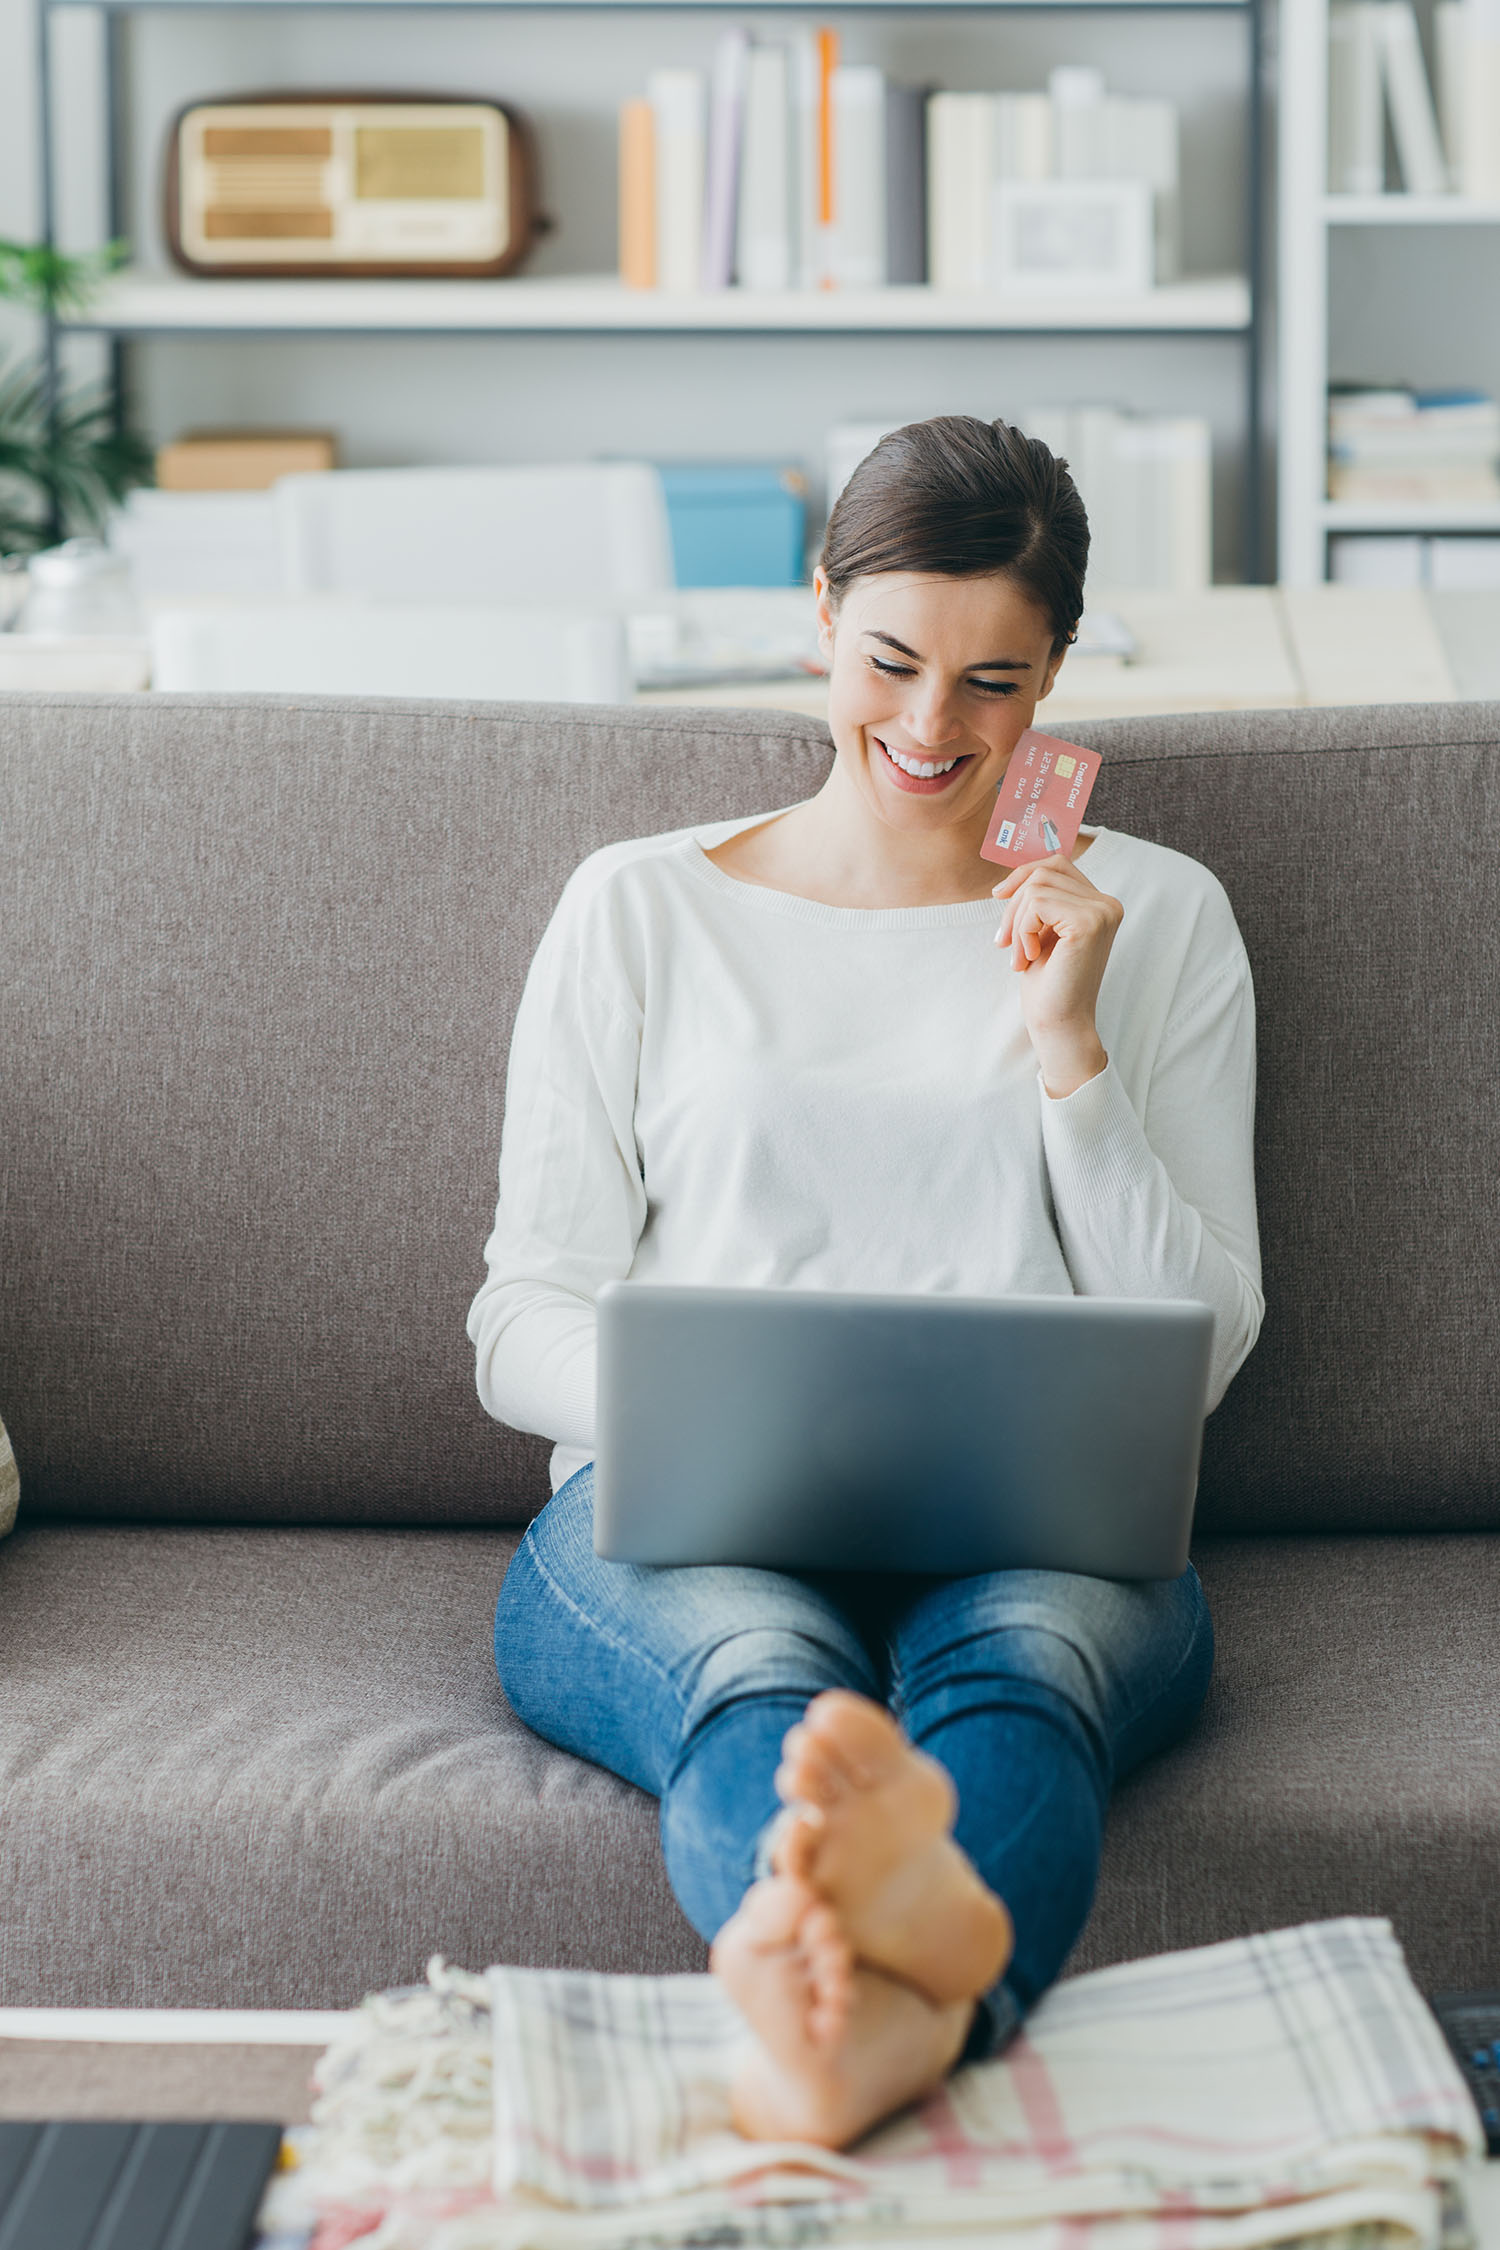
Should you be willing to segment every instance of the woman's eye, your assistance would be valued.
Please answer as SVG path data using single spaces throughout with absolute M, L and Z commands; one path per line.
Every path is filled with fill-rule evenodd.
M 891 663 L 872 656 L 869 661 L 874 669 L 883 676 L 901 678 L 913 676 L 912 668 Z
M 986 694 L 1003 697 L 1014 696 L 1018 691 L 1018 683 L 1009 680 L 1003 681 L 976 678 L 970 683 Z

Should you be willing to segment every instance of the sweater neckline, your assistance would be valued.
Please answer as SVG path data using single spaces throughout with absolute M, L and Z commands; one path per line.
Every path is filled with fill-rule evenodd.
M 997 908 L 992 898 L 905 908 L 867 909 L 840 907 L 735 878 L 712 861 L 695 834 L 681 845 L 682 860 L 691 873 L 724 896 L 732 895 L 740 904 L 787 919 L 830 929 L 853 930 L 915 930 L 952 927 L 988 926 L 996 920 Z M 1082 830 L 1094 838 L 1085 857 L 1091 869 L 1101 849 L 1108 846 L 1114 832 L 1102 827 Z M 747 827 L 758 825 L 768 816 L 761 815 L 742 824 Z M 1002 880 L 1001 870 L 996 869 L 996 881 Z M 715 842 L 726 840 L 723 834 L 714 837 Z

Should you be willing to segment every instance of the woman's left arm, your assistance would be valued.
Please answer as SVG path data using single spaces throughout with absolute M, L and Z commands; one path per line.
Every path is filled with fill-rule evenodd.
M 1138 1113 L 1094 1026 L 1095 1005 L 1122 909 L 1069 864 L 1048 865 L 1016 871 L 997 892 L 1007 904 L 999 933 L 1023 977 L 1022 1006 L 1038 1057 L 1044 1146 L 1059 1238 L 1077 1292 L 1088 1295 L 1185 1298 L 1208 1304 L 1216 1319 L 1208 1404 L 1216 1406 L 1256 1340 L 1263 1313 L 1254 1184 L 1255 1024 L 1250 969 L 1230 917 L 1220 964 L 1169 1015 L 1152 1067 L 1142 1115 Z
M 1151 1077 L 1144 1119 L 1138 1115 L 1112 1063 L 1064 1099 L 1052 1098 L 1042 1085 L 1043 1139 L 1060 1243 L 1079 1294 L 1192 1299 L 1209 1305 L 1215 1320 L 1208 1407 L 1216 1406 L 1257 1339 L 1263 1313 L 1253 1165 L 1255 1082 L 1254 1002 L 1247 962 L 1232 962 L 1168 1024 Z

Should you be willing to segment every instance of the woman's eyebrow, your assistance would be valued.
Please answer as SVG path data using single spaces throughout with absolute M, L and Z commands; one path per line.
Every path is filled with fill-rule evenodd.
M 964 666 L 966 671 L 989 670 L 1025 671 L 1031 668 L 1028 662 L 1022 659 L 1000 658 L 989 660 L 980 660 Z M 877 629 L 866 628 L 865 635 L 876 639 L 902 654 L 918 662 L 923 661 L 918 654 L 893 636 Z

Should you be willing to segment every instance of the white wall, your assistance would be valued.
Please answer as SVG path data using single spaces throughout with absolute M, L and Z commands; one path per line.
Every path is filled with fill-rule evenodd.
M 817 476 L 826 426 L 844 416 L 1016 413 L 1036 399 L 1088 399 L 1209 416 L 1216 431 L 1219 574 L 1236 573 L 1243 353 L 1233 340 L 944 337 L 724 337 L 151 341 L 131 347 L 135 415 L 158 441 L 193 426 L 238 421 L 335 427 L 350 464 L 561 457 L 606 453 L 798 460 Z M 165 263 L 158 216 L 162 148 L 172 113 L 190 99 L 286 85 L 495 94 L 527 109 L 539 127 L 544 205 L 560 222 L 531 263 L 535 272 L 601 271 L 614 262 L 614 110 L 657 61 L 705 61 L 723 17 L 548 11 L 511 14 L 276 10 L 143 16 L 130 26 L 133 201 L 129 229 L 143 264 Z M 1188 265 L 1224 271 L 1241 263 L 1244 19 L 1072 16 L 856 16 L 840 19 L 848 58 L 878 60 L 912 83 L 1038 86 L 1054 61 L 1096 60 L 1121 91 L 1173 93 L 1184 106 Z M 29 0 L 0 0 L 0 233 L 26 233 L 34 222 Z M 98 153 L 86 102 L 87 71 L 70 97 L 72 207 L 89 202 Z

